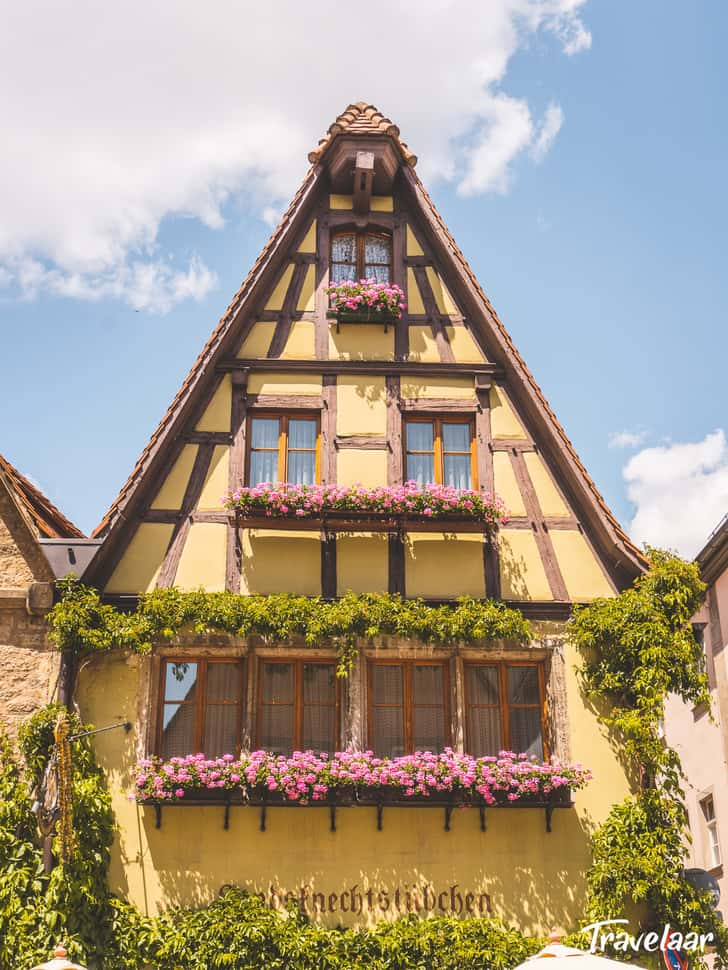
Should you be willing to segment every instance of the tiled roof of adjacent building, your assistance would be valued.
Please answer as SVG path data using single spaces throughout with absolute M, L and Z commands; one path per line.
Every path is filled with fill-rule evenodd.
M 709 584 L 714 583 L 724 571 L 728 570 L 728 512 L 711 533 L 702 549 L 697 553 L 696 560 L 700 569 L 702 578 Z
M 387 135 L 391 137 L 408 166 L 413 167 L 417 164 L 417 158 L 400 138 L 399 128 L 388 118 L 381 114 L 375 106 L 362 101 L 350 104 L 337 118 L 329 128 L 326 135 L 308 156 L 310 163 L 317 163 L 336 137 L 341 134 L 370 136 L 375 135 Z
M 59 539 L 68 538 L 84 538 L 83 533 L 34 485 L 0 454 L 0 473 L 5 479 L 21 508 L 28 516 L 39 538 Z

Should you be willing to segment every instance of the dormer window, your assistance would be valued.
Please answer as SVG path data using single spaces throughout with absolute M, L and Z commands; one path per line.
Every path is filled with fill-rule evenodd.
M 386 283 L 391 281 L 391 257 L 392 251 L 391 236 L 383 233 L 346 231 L 333 235 L 331 247 L 330 282 L 334 284 L 350 280 L 358 280 L 364 278 Z

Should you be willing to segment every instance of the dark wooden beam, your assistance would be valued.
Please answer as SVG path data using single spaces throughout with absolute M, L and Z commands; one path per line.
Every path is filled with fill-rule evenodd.
M 404 537 L 400 532 L 388 535 L 388 592 L 405 597 L 406 593 L 405 566 L 405 552 Z
M 321 588 L 323 597 L 330 599 L 337 597 L 337 555 L 336 534 L 323 531 L 321 535 Z
M 494 469 L 490 447 L 492 440 L 490 397 L 490 386 L 484 386 L 486 377 L 479 373 L 475 378 L 478 407 L 475 417 L 476 449 L 479 490 L 495 494 Z M 483 538 L 483 561 L 486 595 L 493 599 L 501 599 L 501 584 L 498 539 L 497 533 L 485 532 Z
M 261 372 L 300 373 L 318 373 L 349 374 L 354 373 L 396 375 L 404 378 L 424 376 L 450 377 L 456 376 L 473 378 L 476 373 L 485 371 L 496 376 L 501 373 L 497 366 L 487 363 L 474 363 L 470 364 L 454 363 L 409 361 L 317 360 L 282 360 L 227 358 L 219 363 L 216 369 L 220 372 L 232 372 L 242 369 Z
M 239 371 L 232 374 L 232 389 L 230 431 L 232 441 L 229 462 L 228 489 L 232 491 L 244 484 L 244 471 L 246 447 L 247 407 L 247 387 L 249 371 Z M 242 570 L 242 547 L 241 536 L 235 522 L 227 513 L 226 566 L 226 590 L 239 593 L 241 588 Z
M 534 536 L 554 600 L 559 601 L 568 601 L 569 597 L 550 535 L 545 524 L 539 501 L 521 452 L 511 454 L 511 461 L 515 476 L 526 508 L 527 516 L 531 519 Z
M 402 414 L 400 404 L 400 391 L 401 383 L 399 375 L 388 375 L 385 380 L 386 394 L 386 437 L 389 444 L 389 449 L 387 457 L 387 485 L 401 485 L 403 481 L 402 421 Z
M 259 394 L 247 396 L 247 409 L 286 409 L 294 410 L 303 409 L 311 411 L 319 411 L 324 405 L 324 395 L 287 394 Z
M 491 441 L 490 450 L 494 452 L 497 451 L 501 452 L 505 451 L 514 453 L 523 452 L 533 452 L 538 450 L 532 441 L 525 439 L 514 439 L 498 438 Z
M 472 400 L 452 398 L 421 398 L 401 399 L 400 405 L 402 412 L 459 412 L 473 414 L 478 410 L 478 403 L 474 396 Z
M 432 332 L 442 363 L 455 363 L 454 354 L 447 335 L 446 327 L 439 310 L 425 268 L 417 266 L 414 270 L 415 277 L 429 321 Z
M 211 462 L 215 446 L 213 443 L 205 443 L 198 446 L 198 450 L 183 498 L 180 513 L 180 518 L 175 525 L 157 581 L 157 588 L 168 588 L 173 585 L 183 550 L 191 525 L 191 514 L 198 502 Z
M 322 484 L 331 484 L 337 482 L 337 455 L 335 447 L 337 416 L 337 375 L 327 374 L 323 376 L 322 397 L 320 459 L 320 472 Z
M 363 435 L 352 435 L 344 437 L 338 435 L 334 440 L 334 445 L 337 450 L 386 450 L 390 447 L 387 438 L 383 436 Z
M 308 264 L 299 261 L 295 266 L 286 294 L 267 355 L 268 358 L 279 358 L 285 348 L 290 332 L 294 315 L 308 269 Z
M 353 208 L 356 213 L 369 213 L 374 171 L 374 153 L 370 151 L 358 151 L 355 156 L 354 175 Z
M 329 298 L 325 291 L 329 282 L 329 261 L 330 239 L 329 221 L 323 211 L 319 211 L 317 222 L 317 248 L 314 337 L 316 358 L 320 360 L 328 359 L 329 353 L 329 325 L 326 315 L 329 305 Z
M 231 444 L 232 440 L 232 436 L 230 432 L 207 432 L 191 430 L 184 434 L 185 443 L 190 444 L 203 444 L 210 443 L 222 445 Z

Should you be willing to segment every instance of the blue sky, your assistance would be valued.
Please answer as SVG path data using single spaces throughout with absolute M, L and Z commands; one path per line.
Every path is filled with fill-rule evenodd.
M 728 7 L 722 2 L 495 0 L 490 4 L 442 2 L 421 5 L 413 40 L 406 4 L 387 8 L 403 39 L 366 70 L 345 52 L 324 68 L 301 67 L 302 91 L 291 94 L 290 73 L 276 80 L 274 66 L 238 78 L 221 50 L 233 26 L 206 22 L 196 4 L 172 28 L 131 4 L 127 25 L 61 4 L 57 16 L 80 18 L 79 68 L 43 96 L 44 77 L 23 78 L 28 50 L 46 47 L 54 72 L 52 30 L 39 37 L 31 8 L 16 15 L 2 62 L 12 76 L 1 86 L 11 120 L 9 146 L 0 168 L 0 326 L 3 330 L 0 387 L 3 415 L 0 451 L 37 482 L 82 529 L 90 531 L 108 507 L 214 325 L 268 236 L 271 222 L 306 171 L 305 153 L 349 100 L 370 99 L 398 123 L 438 206 L 607 501 L 636 537 L 694 554 L 728 505 L 728 447 L 725 442 L 728 279 L 727 126 L 728 67 L 720 54 L 728 29 Z M 294 63 L 304 64 L 311 44 L 333 28 L 321 2 L 321 15 L 295 25 L 279 41 Z M 243 56 L 263 46 L 276 18 L 233 7 Z M 160 69 L 154 55 L 163 38 L 179 56 L 165 55 Z M 424 90 L 411 82 L 414 70 L 424 71 Z M 336 29 L 327 47 L 343 44 Z M 138 39 L 130 48 L 122 30 Z

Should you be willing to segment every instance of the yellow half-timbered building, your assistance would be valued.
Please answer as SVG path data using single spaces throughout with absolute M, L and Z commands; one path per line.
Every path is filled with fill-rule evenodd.
M 331 923 L 376 920 L 410 912 L 497 913 L 532 931 L 569 923 L 580 913 L 590 830 L 628 790 L 628 782 L 601 725 L 581 694 L 564 628 L 572 606 L 629 586 L 644 564 L 603 501 L 416 174 L 416 160 L 395 125 L 369 104 L 349 105 L 309 157 L 311 166 L 283 218 L 207 343 L 96 535 L 103 542 L 85 578 L 121 607 L 154 588 L 337 597 L 345 593 L 387 592 L 447 604 L 462 596 L 503 600 L 533 621 L 534 641 L 437 646 L 391 637 L 363 641 L 348 678 L 335 677 L 336 657 L 330 645 L 229 637 L 180 636 L 143 657 L 122 652 L 94 658 L 79 672 L 77 693 L 82 717 L 97 724 L 128 719 L 135 730 L 98 735 L 96 749 L 109 777 L 119 829 L 111 873 L 112 886 L 149 912 L 210 901 L 226 884 L 249 886 L 275 906 L 296 898 L 312 916 Z M 506 748 L 585 764 L 595 777 L 568 809 L 554 814 L 530 807 L 453 811 L 415 804 L 406 807 L 284 808 L 182 803 L 159 810 L 128 801 L 138 758 L 246 750 L 361 749 L 388 756 L 448 747 L 480 756 Z M 501 495 L 509 520 L 494 531 L 466 518 L 404 520 L 249 517 L 225 508 L 223 495 L 263 482 L 397 486 L 410 479 Z M 400 319 L 352 319 L 331 314 L 330 285 L 360 277 L 398 285 L 407 307 Z

